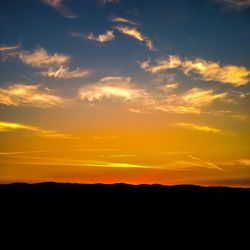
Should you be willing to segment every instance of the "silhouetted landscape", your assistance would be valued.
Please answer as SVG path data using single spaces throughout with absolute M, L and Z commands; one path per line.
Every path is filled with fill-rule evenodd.
M 246 242 L 249 236 L 250 214 L 250 189 L 244 188 L 210 187 L 204 187 L 188 185 L 171 186 L 151 185 L 137 185 L 115 184 L 111 185 L 97 184 L 93 185 L 85 184 L 64 184 L 52 183 L 26 184 L 16 183 L 18 184 L 0 185 L 1 213 L 1 245 L 6 247 L 0 249 L 63 249 L 92 249 L 98 246 L 107 247 L 128 248 L 134 246 L 132 242 L 136 242 L 141 247 L 146 246 L 150 243 L 157 247 L 158 243 L 163 250 L 171 243 L 176 245 L 181 244 L 194 244 L 203 239 L 206 245 L 218 240 L 228 242 L 236 240 L 240 244 Z

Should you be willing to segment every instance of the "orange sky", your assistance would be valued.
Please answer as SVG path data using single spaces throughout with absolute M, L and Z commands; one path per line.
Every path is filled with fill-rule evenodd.
M 130 0 L 110 1 L 31 1 L 28 6 L 23 6 L 19 1 L 13 0 L 12 4 L 5 1 L 2 7 L 4 20 L 0 34 L 0 183 L 53 181 L 64 182 L 97 183 L 113 183 L 122 182 L 136 184 L 146 183 L 250 186 L 250 92 L 249 35 L 246 31 L 249 27 L 249 5 L 235 1 L 201 1 L 199 5 L 192 3 L 186 5 L 186 1 L 134 1 Z

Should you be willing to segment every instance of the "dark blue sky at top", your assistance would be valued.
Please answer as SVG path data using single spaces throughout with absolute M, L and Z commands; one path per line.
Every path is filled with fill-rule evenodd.
M 65 18 L 54 9 L 44 4 L 39 0 L 2 0 L 0 14 L 0 44 L 13 44 L 20 43 L 22 48 L 33 51 L 38 45 L 44 48 L 50 53 L 55 52 L 69 54 L 73 58 L 70 64 L 73 67 L 83 67 L 95 69 L 101 74 L 113 75 L 111 74 L 136 75 L 144 74 L 137 63 L 148 58 L 163 58 L 170 54 L 175 54 L 185 57 L 200 57 L 208 60 L 219 61 L 225 64 L 243 65 L 250 68 L 250 9 L 240 10 L 229 10 L 211 0 L 198 0 L 194 1 L 188 0 L 123 0 L 118 4 L 108 4 L 101 6 L 97 0 L 64 0 L 65 6 L 80 18 L 74 19 Z M 102 44 L 73 37 L 68 34 L 72 32 L 101 34 L 116 25 L 107 19 L 112 14 L 136 21 L 140 24 L 138 30 L 153 40 L 157 51 L 151 51 L 131 37 L 115 32 L 116 39 L 112 41 Z M 2 81 L 14 80 L 8 75 L 15 66 L 17 70 L 32 70 L 27 66 L 21 66 L 12 61 L 0 66 L 5 72 Z

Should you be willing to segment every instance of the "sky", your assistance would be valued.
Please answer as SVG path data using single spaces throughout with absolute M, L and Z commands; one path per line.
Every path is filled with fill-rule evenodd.
M 0 11 L 0 183 L 25 182 L 29 183 L 46 181 L 88 183 L 112 183 L 149 184 L 157 183 L 167 185 L 183 184 L 214 185 L 250 187 L 250 60 L 250 0 L 244 0 L 144 0 L 2 0 Z

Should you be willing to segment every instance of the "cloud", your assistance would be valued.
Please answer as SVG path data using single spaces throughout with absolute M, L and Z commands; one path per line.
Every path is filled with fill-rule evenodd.
M 187 113 L 194 114 L 199 114 L 203 112 L 203 108 L 205 108 L 210 105 L 215 101 L 217 100 L 221 100 L 221 101 L 225 100 L 227 96 L 227 92 L 223 92 L 218 94 L 213 91 L 215 90 L 209 89 L 205 89 L 193 88 L 185 92 L 178 94 L 173 94 L 165 96 L 165 94 L 162 98 L 162 100 L 158 100 L 157 104 L 154 109 L 160 110 L 164 112 L 172 113 L 187 114 Z
M 130 112 L 139 113 L 147 113 L 150 111 L 157 110 L 169 113 L 186 114 L 200 114 L 210 105 L 215 101 L 225 101 L 227 97 L 227 92 L 217 93 L 210 89 L 205 89 L 193 88 L 182 93 L 174 94 L 170 92 L 177 88 L 177 84 L 173 83 L 166 86 L 161 86 L 165 89 L 158 87 L 155 89 L 148 90 L 141 87 L 132 81 L 130 77 L 113 76 L 103 78 L 96 82 L 90 83 L 84 86 L 79 89 L 79 99 L 90 102 L 96 102 L 104 99 L 109 100 L 114 100 L 122 102 L 126 104 Z
M 18 45 L 12 45 L 14 46 L 6 45 L 0 45 L 0 52 L 4 52 L 18 49 L 20 47 L 19 43 Z
M 249 122 L 249 116 L 244 114 L 240 114 L 240 113 L 229 110 L 218 110 L 214 112 L 213 111 L 213 115 L 217 116 L 221 116 L 229 118 L 235 119 L 242 122 Z
M 90 84 L 83 87 L 79 89 L 79 95 L 80 99 L 85 100 L 92 102 L 94 101 L 98 101 L 102 99 L 118 99 L 126 102 L 127 101 L 134 101 L 139 99 L 143 99 L 146 101 L 150 97 L 148 93 L 144 90 L 139 88 L 137 88 L 132 84 L 131 79 L 130 77 L 119 77 L 109 76 L 111 77 L 106 77 L 95 83 Z
M 200 107 L 210 105 L 213 101 L 218 100 L 222 100 L 226 98 L 227 94 L 226 92 L 221 93 L 217 94 L 211 89 L 205 89 L 193 88 L 184 93 L 181 97 L 182 100 L 186 105 L 194 107 Z
M 43 137 L 56 138 L 72 138 L 72 136 L 70 135 L 64 134 L 59 132 L 55 130 L 48 130 L 42 129 L 38 127 L 28 125 L 17 123 L 2 121 L 0 121 L 0 132 L 8 132 L 20 130 L 32 132 L 36 135 L 39 136 Z
M 140 114 L 147 114 L 148 112 L 140 110 L 141 109 L 133 108 L 129 108 L 129 112 Z
M 145 43 L 146 47 L 150 50 L 155 50 L 152 40 L 151 40 L 147 37 L 141 34 L 141 32 L 137 30 L 138 29 L 134 27 L 122 26 L 116 26 L 115 29 L 124 34 L 132 37 L 141 42 Z
M 39 85 L 29 85 L 21 83 L 18 83 L 5 87 L 0 88 L 0 104 L 3 104 L 9 106 L 31 106 L 43 108 L 48 108 L 53 107 L 62 106 L 67 103 L 67 100 L 59 96 L 51 94 L 51 90 L 50 90 Z
M 42 0 L 42 2 L 55 9 L 56 10 L 62 15 L 67 18 L 69 18 L 74 19 L 79 17 L 77 16 L 72 13 L 63 5 L 62 0 Z
M 32 52 L 24 50 L 18 50 L 13 52 L 9 52 L 8 55 L 9 56 L 18 58 L 21 62 L 30 66 L 34 68 L 43 69 L 39 74 L 46 77 L 61 78 L 67 79 L 76 78 L 82 78 L 90 74 L 92 70 L 80 68 L 72 69 L 66 66 L 70 62 L 71 57 L 67 55 L 58 53 L 50 54 L 42 47 L 38 47 Z
M 199 76 L 201 80 L 208 81 L 218 81 L 216 82 L 231 84 L 237 87 L 238 86 L 244 85 L 248 83 L 250 79 L 250 71 L 243 66 L 229 65 L 224 66 L 219 63 L 198 58 L 192 59 L 182 59 L 178 56 L 174 55 L 170 55 L 169 57 L 164 60 L 158 60 L 152 65 L 148 59 L 140 64 L 141 68 L 153 74 L 158 73 L 165 70 L 178 68 L 183 71 L 184 74 L 189 75 L 192 73 Z
M 156 111 L 157 110 L 168 113 L 185 114 L 199 114 L 203 111 L 199 108 L 191 107 L 180 105 L 172 104 L 174 105 L 167 104 L 169 105 L 167 105 L 163 103 L 159 103 L 159 104 L 153 107 Z
M 18 51 L 9 53 L 10 56 L 16 57 L 20 60 L 25 64 L 29 65 L 35 68 L 42 68 L 46 67 L 59 66 L 63 64 L 68 63 L 70 59 L 70 56 L 63 54 L 56 53 L 52 54 L 49 54 L 44 48 L 38 47 L 32 52 L 27 51 L 23 50 Z
M 90 161 L 85 163 L 86 166 L 100 167 L 113 168 L 136 168 L 149 169 L 153 168 L 151 166 L 136 164 L 127 163 L 123 163 L 119 162 L 120 163 L 110 162 L 104 162 L 94 161 Z
M 222 168 L 221 168 L 213 163 L 212 162 L 208 162 L 196 157 L 192 155 L 188 154 L 187 156 L 191 159 L 202 164 L 203 164 L 204 167 L 215 169 L 222 171 L 223 171 Z
M 88 40 L 90 40 L 102 43 L 110 41 L 115 39 L 115 37 L 112 30 L 107 30 L 106 33 L 98 35 L 93 35 L 95 34 L 91 33 L 85 37 Z
M 99 0 L 101 4 L 105 5 L 106 4 L 117 4 L 121 1 L 119 0 Z
M 240 159 L 238 159 L 223 161 L 220 162 L 220 165 L 225 166 L 237 166 L 237 167 L 239 166 L 250 167 L 250 159 L 244 158 Z
M 116 16 L 112 16 L 108 19 L 112 22 L 119 23 L 125 23 L 133 25 L 138 25 L 137 23 L 131 20 L 128 20 L 128 19 Z
M 216 128 L 211 127 L 204 125 L 197 124 L 191 123 L 183 123 L 182 122 L 174 124 L 174 126 L 187 129 L 200 131 L 203 132 L 213 133 L 217 133 L 221 132 L 221 130 Z
M 163 91 L 164 92 L 169 92 L 173 90 L 178 88 L 178 83 L 169 83 L 158 87 L 158 89 Z
M 141 63 L 140 66 L 140 67 L 146 71 L 147 71 L 153 74 L 156 73 L 166 70 L 176 68 L 180 66 L 181 66 L 182 62 L 179 56 L 174 55 L 170 55 L 167 59 L 161 60 L 157 60 L 155 64 L 153 65 L 150 64 L 150 60 L 147 60 Z
M 41 157 L 25 157 L 25 159 L 29 159 L 29 161 L 16 161 L 15 160 L 15 164 L 36 165 L 46 165 L 51 166 L 49 165 L 57 166 L 55 165 L 62 166 L 73 166 L 88 167 L 109 168 L 127 168 L 146 169 L 152 169 L 152 168 L 156 169 L 159 167 L 155 166 L 151 166 L 140 164 L 135 164 L 124 162 L 118 162 L 98 161 L 83 160 L 71 159 L 67 159 L 57 158 L 49 159 Z
M 91 72 L 91 70 L 84 69 L 78 68 L 74 69 L 76 70 L 71 70 L 67 67 L 63 66 L 61 66 L 57 69 L 53 69 L 53 68 L 48 69 L 45 71 L 41 72 L 41 75 L 48 77 L 63 79 L 80 78 L 82 78 L 88 76 Z
M 242 66 L 229 65 L 223 66 L 222 66 L 218 63 L 201 59 L 196 59 L 192 60 L 188 60 L 184 61 L 182 65 L 183 71 L 186 75 L 189 75 L 190 71 L 200 76 L 202 80 L 207 81 L 216 81 L 218 82 L 231 84 L 235 86 L 246 85 L 249 81 L 250 71 L 246 68 Z
M 217 2 L 231 9 L 235 9 L 240 10 L 245 9 L 249 7 L 250 7 L 250 0 L 214 0 Z

